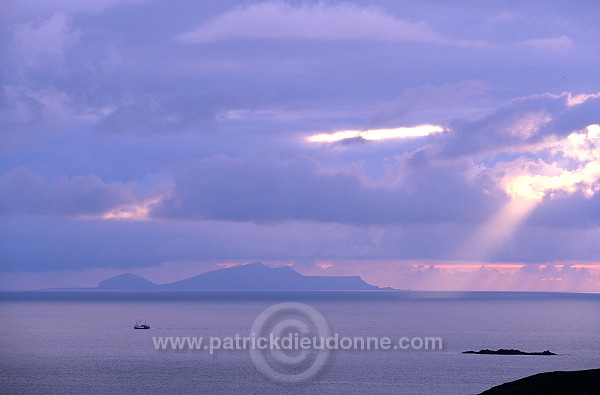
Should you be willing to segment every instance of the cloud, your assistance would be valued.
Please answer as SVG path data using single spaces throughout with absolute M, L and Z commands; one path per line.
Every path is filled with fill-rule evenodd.
M 532 214 L 528 222 L 533 226 L 570 229 L 596 229 L 600 228 L 600 194 L 597 193 L 592 196 L 585 196 L 580 190 L 567 195 L 563 194 L 558 197 L 544 199 L 541 204 Z M 576 249 L 578 244 L 582 245 L 592 240 L 583 237 L 578 243 L 574 243 L 572 247 Z
M 422 22 L 413 22 L 393 17 L 375 7 L 365 8 L 349 3 L 339 3 L 335 5 L 323 3 L 291 5 L 283 2 L 267 2 L 234 9 L 219 16 L 191 31 L 177 37 L 182 42 L 197 43 L 236 39 L 299 39 L 322 40 L 375 40 L 443 43 L 448 41 Z
M 0 15 L 0 20 L 4 19 L 13 21 L 18 20 L 29 20 L 41 18 L 46 18 L 58 12 L 71 15 L 83 13 L 86 14 L 96 14 L 101 13 L 113 7 L 130 4 L 142 3 L 146 0 L 65 0 L 58 2 L 43 0 L 22 0 L 24 1 L 11 2 L 10 6 L 4 5 L 2 15 Z
M 0 120 L 8 128 L 20 130 L 42 125 L 51 128 L 70 126 L 74 124 L 91 124 L 105 116 L 105 109 L 88 107 L 82 98 L 74 97 L 70 92 L 62 91 L 54 87 L 36 88 L 24 86 L 5 85 L 0 97 L 5 105 L 0 111 Z
M 472 121 L 457 119 L 451 122 L 450 128 L 453 132 L 445 141 L 441 142 L 441 155 L 452 157 L 463 156 L 491 155 L 495 152 L 517 152 L 530 149 L 531 145 L 535 144 L 549 137 L 554 131 L 547 127 L 554 117 L 567 109 L 566 95 L 558 97 L 551 95 L 537 95 L 533 97 L 515 99 L 482 118 Z
M 537 262 L 561 259 L 597 259 L 599 252 L 600 208 L 597 141 L 588 127 L 600 124 L 600 94 L 592 89 L 598 85 L 598 25 L 591 12 L 562 2 L 527 2 L 509 7 L 501 2 L 473 8 L 473 4 L 436 5 L 426 2 L 293 1 L 243 2 L 147 2 L 138 5 L 114 0 L 49 2 L 44 0 L 8 2 L 2 11 L 0 119 L 3 136 L 0 184 L 2 263 L 26 269 L 150 266 L 175 260 L 234 259 L 238 262 L 271 259 L 317 261 L 324 257 L 335 259 L 444 259 L 462 253 L 461 259 L 476 255 L 476 249 L 456 250 L 481 229 L 492 229 L 488 259 Z M 439 125 L 446 131 L 419 138 L 387 139 L 379 143 L 366 141 L 376 129 L 389 138 L 395 126 Z M 539 198 L 522 220 L 489 221 L 515 211 L 503 209 L 523 193 Z M 352 138 L 332 144 L 306 144 L 309 133 L 354 130 Z
M 120 205 L 130 203 L 134 200 L 131 187 L 115 183 L 106 184 L 99 177 L 92 175 L 69 178 L 62 176 L 50 184 L 41 176 L 32 172 L 26 168 L 19 168 L 1 176 L 0 177 L 0 215 L 17 215 L 21 214 L 36 215 L 65 216 L 75 217 L 82 216 L 99 216 Z
M 333 142 L 346 140 L 359 139 L 373 141 L 392 139 L 423 137 L 434 134 L 443 132 L 444 131 L 442 127 L 434 125 L 418 125 L 420 126 L 383 129 L 351 130 L 334 132 L 329 134 L 325 133 L 312 135 L 307 138 L 310 142 Z
M 572 133 L 583 129 L 600 121 L 597 114 L 600 113 L 600 100 L 596 95 L 574 96 L 566 92 L 559 95 L 548 94 L 536 95 L 515 99 L 497 109 L 484 117 L 473 121 L 457 119 L 452 121 L 449 127 L 453 132 L 446 136 L 445 141 L 440 141 L 440 155 L 448 157 L 475 156 L 492 156 L 496 153 L 525 153 L 538 154 L 551 147 Z
M 4 272 L 26 272 L 72 270 L 84 270 L 90 268 L 133 268 L 154 267 L 169 262 L 187 261 L 205 263 L 271 261 L 286 263 L 309 260 L 335 264 L 340 267 L 355 268 L 355 274 L 378 271 L 377 260 L 447 260 L 458 244 L 468 237 L 473 228 L 471 224 L 441 224 L 435 223 L 373 226 L 295 221 L 269 225 L 224 221 L 129 221 L 81 220 L 51 217 L 19 217 L 1 218 L 0 235 L 0 270 Z M 517 233 L 507 248 L 493 256 L 491 262 L 536 262 L 540 263 L 578 260 L 597 261 L 600 251 L 597 241 L 600 236 L 600 229 L 554 229 L 542 227 L 526 229 Z M 456 259 L 471 260 L 467 255 Z M 388 271 L 382 280 L 393 274 Z M 351 263 L 362 261 L 357 267 Z
M 537 156 L 533 158 L 520 157 L 510 161 L 498 161 L 494 166 L 494 170 L 498 173 L 505 190 L 509 196 L 540 200 L 547 196 L 552 197 L 563 197 L 568 194 L 580 192 L 585 196 L 590 197 L 600 190 L 600 125 L 590 125 L 583 130 L 573 132 L 566 137 L 554 138 L 538 147 L 529 148 L 529 153 Z
M 222 155 L 200 161 L 175 175 L 175 184 L 172 192 L 151 210 L 151 216 L 158 218 L 206 219 L 263 222 L 278 222 L 290 220 L 302 220 L 364 224 L 377 224 L 407 222 L 419 222 L 470 221 L 483 215 L 494 198 L 485 194 L 479 184 L 486 181 L 476 176 L 477 169 L 465 161 L 457 165 L 433 166 L 415 156 L 399 158 L 384 181 L 378 182 L 362 175 L 359 167 L 346 171 L 330 172 L 321 168 L 316 160 L 300 155 L 284 162 L 274 155 L 258 155 L 250 159 L 230 158 Z
M 325 2 L 291 4 L 279 1 L 273 1 L 234 8 L 204 23 L 195 29 L 177 36 L 178 41 L 190 43 L 208 43 L 217 41 L 270 39 L 275 40 L 297 39 L 330 41 L 339 40 L 365 40 L 399 42 L 414 42 L 461 46 L 479 49 L 489 49 L 499 46 L 485 39 L 470 39 L 452 38 L 437 31 L 424 21 L 416 22 L 391 15 L 382 8 L 360 6 L 347 2 L 332 4 Z M 549 50 L 563 50 L 571 48 L 574 44 L 571 38 L 564 34 L 556 37 L 533 38 L 522 40 L 513 40 L 512 44 Z M 471 36 L 475 36 L 474 32 L 470 31 Z M 479 29 L 486 30 L 484 25 Z
M 33 218 L 3 218 L 0 230 L 0 271 L 79 270 L 96 267 L 130 268 L 155 266 L 165 262 L 182 261 L 207 261 L 220 262 L 231 260 L 246 262 L 265 260 L 305 259 L 315 256 L 362 256 L 374 253 L 373 237 L 379 234 L 378 230 L 332 224 L 288 223 L 277 226 L 270 226 L 222 221 L 154 221 L 142 222 L 132 221 L 78 220 L 43 217 Z
M 150 210 L 150 215 L 159 218 L 177 218 L 267 222 L 294 220 L 366 224 L 406 223 L 439 222 L 471 222 L 483 223 L 495 212 L 499 212 L 509 197 L 523 197 L 537 199 L 568 199 L 569 204 L 579 201 L 579 194 L 592 198 L 600 189 L 599 126 L 593 124 L 579 130 L 565 126 L 564 118 L 580 106 L 598 101 L 594 95 L 576 105 L 569 104 L 570 94 L 557 95 L 540 95 L 516 100 L 479 120 L 453 124 L 451 133 L 434 134 L 420 147 L 396 156 L 392 163 L 388 160 L 387 173 L 379 179 L 368 176 L 361 166 L 351 166 L 344 170 L 326 171 L 315 158 L 297 156 L 287 161 L 267 155 L 246 159 L 219 156 L 200 161 L 174 176 L 175 182 L 171 193 Z M 349 140 L 353 138 L 368 139 L 370 132 L 348 131 L 344 133 L 315 136 L 317 140 Z M 545 206 L 531 206 L 526 212 L 536 224 L 554 218 Z M 571 221 L 584 227 L 599 220 L 597 216 L 582 213 Z M 517 222 L 527 226 L 527 216 Z M 357 146 L 353 150 L 359 153 L 365 147 Z M 584 206 L 591 210 L 593 200 Z
M 574 42 L 567 35 L 561 35 L 563 36 L 549 38 L 535 39 L 529 39 L 524 41 L 523 44 L 529 46 L 549 50 L 565 50 L 570 48 L 574 46 Z
M 314 158 L 298 156 L 286 161 L 272 155 L 260 155 L 247 159 L 219 156 L 202 160 L 174 175 L 173 190 L 150 210 L 150 217 L 247 221 L 265 223 L 292 220 L 365 224 L 469 222 L 484 223 L 494 212 L 500 212 L 509 197 L 567 199 L 569 205 L 579 201 L 579 193 L 588 198 L 594 197 L 600 189 L 598 126 L 590 125 L 581 130 L 562 129 L 562 118 L 578 106 L 568 105 L 569 94 L 558 95 L 543 95 L 516 100 L 480 120 L 456 124 L 451 134 L 433 134 L 423 147 L 396 156 L 391 163 L 388 159 L 387 173 L 379 179 L 368 176 L 362 167 L 355 165 L 342 170 L 328 171 Z M 527 212 L 535 223 L 557 220 L 546 206 L 530 207 Z M 582 212 L 571 220 L 583 227 L 598 223 L 598 216 Z M 583 206 L 590 210 L 595 204 L 595 199 Z M 529 224 L 525 215 L 517 224 Z M 598 99 L 590 97 L 584 104 Z M 449 155 L 450 149 L 460 150 Z M 358 153 L 364 147 L 354 147 Z
M 51 67 L 55 70 L 61 69 L 65 62 L 65 55 L 68 48 L 78 41 L 80 34 L 79 32 L 71 28 L 71 18 L 67 15 L 58 11 L 52 17 L 47 20 L 36 23 L 30 22 L 15 27 L 12 32 L 11 53 L 13 60 L 20 72 L 27 71 L 34 68 L 46 68 Z
M 400 95 L 393 100 L 379 106 L 369 118 L 369 125 L 386 125 L 392 123 L 413 123 L 417 124 L 429 122 L 437 123 L 446 122 L 451 119 L 465 118 L 472 117 L 488 109 L 490 88 L 482 81 L 468 80 L 469 81 L 452 82 L 439 85 L 428 84 L 407 89 Z
M 256 104 L 262 100 L 260 93 L 249 93 L 249 94 L 213 91 L 205 92 L 185 89 L 169 93 L 158 92 L 154 93 L 139 93 L 126 97 L 97 123 L 96 130 L 102 133 L 130 133 L 144 135 L 175 132 L 213 132 L 219 128 L 217 121 L 227 116 L 228 110 L 253 108 Z
M 591 274 L 588 269 L 581 267 L 575 267 L 571 264 L 562 264 L 558 265 L 548 264 L 543 265 L 533 264 L 526 264 L 516 271 L 508 271 L 501 265 L 481 266 L 476 270 L 463 270 L 459 267 L 453 269 L 451 265 L 444 265 L 444 262 L 437 262 L 428 266 L 422 264 L 406 265 L 397 269 L 395 274 L 392 270 L 387 270 L 387 284 L 400 289 L 453 291 L 471 290 L 492 291 L 534 291 L 557 292 L 588 292 L 597 290 L 600 285 L 600 274 Z
M 5 69 L 5 80 L 1 87 L 0 98 L 2 105 L 0 112 L 0 120 L 9 131 L 26 129 L 43 125 L 51 128 L 62 127 L 78 121 L 90 122 L 101 116 L 101 110 L 88 107 L 87 99 L 81 89 L 73 89 L 73 83 L 65 83 L 67 76 L 76 71 L 72 63 L 73 57 L 77 57 L 77 44 L 82 40 L 82 32 L 73 27 L 72 17 L 62 12 L 56 12 L 46 19 L 36 19 L 8 27 L 9 39 L 5 49 L 7 54 L 2 63 Z

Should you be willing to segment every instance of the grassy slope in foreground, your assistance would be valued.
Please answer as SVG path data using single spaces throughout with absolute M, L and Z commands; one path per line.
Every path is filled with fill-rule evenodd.
M 499 385 L 483 392 L 479 395 L 495 395 L 526 394 L 537 395 L 562 394 L 581 395 L 585 394 L 590 395 L 600 395 L 600 369 L 589 369 L 591 370 L 571 371 L 559 371 L 542 373 Z

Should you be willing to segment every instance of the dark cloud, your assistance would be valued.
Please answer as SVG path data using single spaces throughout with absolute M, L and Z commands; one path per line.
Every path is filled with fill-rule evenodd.
M 574 130 L 578 130 L 583 129 L 589 125 L 594 124 L 600 124 L 600 92 L 583 92 L 581 96 L 589 96 L 581 103 L 571 106 L 563 111 L 554 119 L 550 123 L 550 129 L 559 135 L 564 135 Z M 584 100 L 583 98 L 579 99 L 575 97 L 571 100 Z
M 600 245 L 593 241 L 600 236 L 600 230 L 598 226 L 591 229 L 561 229 L 557 223 L 553 227 L 531 226 L 525 226 L 516 231 L 502 249 L 495 253 L 491 260 L 495 261 L 522 262 L 535 262 L 540 263 L 558 261 L 567 261 L 571 259 L 596 260 L 600 253 Z
M 556 133 L 553 129 L 548 130 L 548 124 L 554 116 L 558 116 L 567 109 L 567 95 L 556 97 L 550 95 L 543 95 L 513 100 L 510 104 L 501 107 L 489 115 L 475 121 L 456 120 L 452 122 L 451 127 L 453 133 L 446 135 L 441 144 L 441 155 L 452 157 L 487 155 L 497 152 L 517 151 L 530 144 L 534 144 Z M 561 135 L 566 134 L 571 131 L 562 131 Z
M 370 117 L 368 126 L 373 128 L 401 124 L 414 125 L 443 123 L 450 119 L 477 115 L 479 111 L 484 110 L 489 106 L 489 87 L 480 81 L 466 81 L 454 82 L 441 85 L 425 85 L 407 89 L 398 97 L 382 106 Z
M 98 177 L 93 175 L 68 178 L 63 176 L 49 183 L 43 177 L 32 172 L 26 168 L 20 168 L 0 176 L 0 215 L 36 214 L 41 215 L 71 216 L 100 215 L 125 204 L 129 204 L 134 201 L 130 187 L 115 183 L 106 184 Z
M 228 112 L 232 110 L 251 110 L 256 104 L 262 100 L 260 94 L 250 94 L 219 92 L 188 92 L 181 90 L 165 94 L 158 92 L 157 94 L 149 93 L 143 96 L 138 95 L 131 99 L 123 98 L 124 102 L 106 116 L 101 119 L 97 126 L 97 130 L 104 133 L 125 133 L 150 134 L 180 132 L 189 132 L 214 133 L 219 127 L 217 121 L 226 117 Z
M 0 257 L 3 272 L 29 272 L 90 269 L 107 267 L 119 269 L 153 267 L 170 262 L 187 261 L 235 262 L 270 261 L 328 261 L 332 263 L 359 260 L 364 262 L 355 271 L 369 273 L 370 261 L 385 260 L 428 259 L 442 262 L 450 257 L 467 261 L 475 258 L 467 254 L 457 257 L 456 250 L 477 228 L 470 224 L 430 224 L 363 226 L 306 222 L 287 222 L 277 226 L 223 221 L 121 221 L 61 219 L 44 217 L 2 218 L 0 230 Z M 537 263 L 585 260 L 594 262 L 600 252 L 598 244 L 599 230 L 565 230 L 548 228 L 526 227 L 516 234 L 505 248 L 495 254 L 488 262 L 533 262 Z
M 600 194 L 597 193 L 589 198 L 580 193 L 576 193 L 568 197 L 550 199 L 546 199 L 533 213 L 528 223 L 536 226 L 566 228 L 596 228 L 600 226 Z
M 575 131 L 579 131 L 592 124 L 600 124 L 600 98 L 593 95 L 583 103 L 569 105 L 576 100 L 571 94 L 565 93 L 561 95 L 553 95 L 547 94 L 515 99 L 486 116 L 476 121 L 456 120 L 450 123 L 453 132 L 440 138 L 440 154 L 449 157 L 492 155 L 496 153 L 522 153 L 531 152 L 536 149 L 535 145 L 554 137 L 559 138 L 565 137 Z
M 468 180 L 465 174 L 477 170 L 464 163 L 454 166 L 410 165 L 419 162 L 413 158 L 402 159 L 389 177 L 395 178 L 387 184 L 379 186 L 354 171 L 327 172 L 314 159 L 298 156 L 286 161 L 272 155 L 260 155 L 249 159 L 239 159 L 220 156 L 200 161 L 175 176 L 175 187 L 170 195 L 153 208 L 152 215 L 159 218 L 207 219 L 264 222 L 279 222 L 289 220 L 304 220 L 364 224 L 379 224 L 409 222 L 454 222 L 473 221 L 479 219 L 493 207 L 494 201 L 482 191 L 478 177 Z
M 30 217 L 26 218 L 4 218 L 0 230 L 0 257 L 3 271 L 32 271 L 79 270 L 104 267 L 123 268 L 155 266 L 167 262 L 187 260 L 193 261 L 202 260 L 224 261 L 233 259 L 245 262 L 268 260 L 308 259 L 382 255 L 390 253 L 377 248 L 380 231 L 376 229 L 330 224 L 298 223 L 287 223 L 277 227 L 221 221 L 109 221 L 89 220 L 85 221 L 64 219 Z

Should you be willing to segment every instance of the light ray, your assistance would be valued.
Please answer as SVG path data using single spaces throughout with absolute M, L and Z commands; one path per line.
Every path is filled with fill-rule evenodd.
M 498 211 L 491 219 L 476 230 L 463 246 L 458 250 L 458 256 L 484 261 L 488 261 L 491 258 L 507 244 L 516 231 L 527 218 L 541 200 L 534 198 L 518 197 L 513 198 Z

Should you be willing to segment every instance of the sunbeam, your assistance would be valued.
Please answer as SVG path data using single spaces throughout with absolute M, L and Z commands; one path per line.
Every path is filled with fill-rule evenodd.
M 517 230 L 532 212 L 541 200 L 524 197 L 516 197 L 511 199 L 492 217 L 472 234 L 472 236 L 457 250 L 457 256 L 469 259 L 485 261 L 492 259 L 494 255 L 508 243 Z

